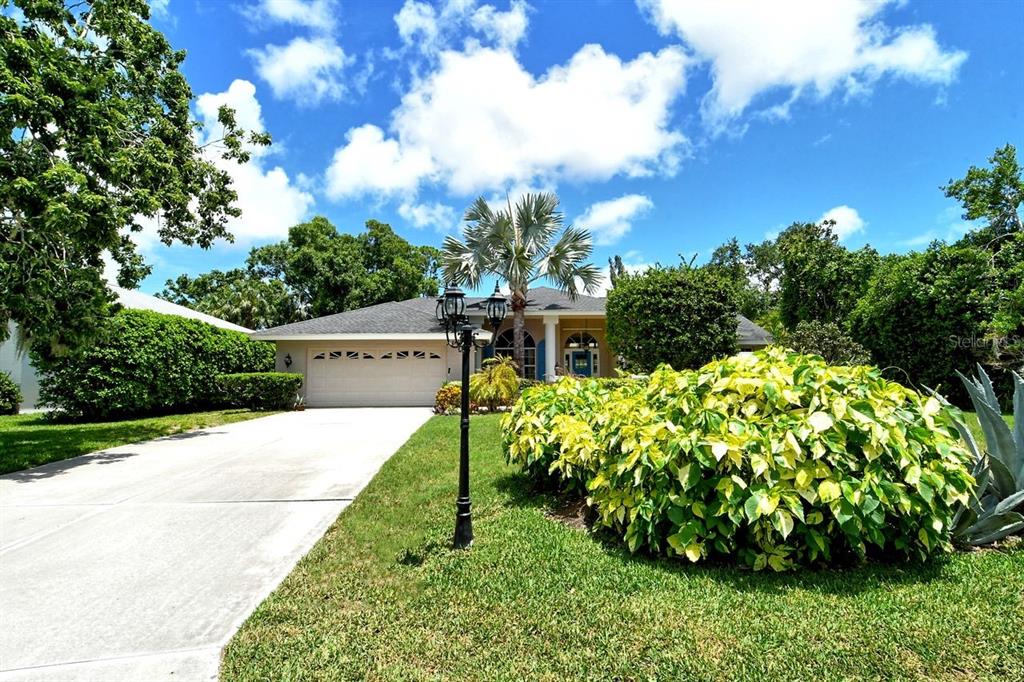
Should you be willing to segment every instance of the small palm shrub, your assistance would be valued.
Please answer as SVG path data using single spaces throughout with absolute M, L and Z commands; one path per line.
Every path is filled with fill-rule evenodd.
M 454 414 L 460 411 L 461 403 L 461 385 L 457 382 L 450 382 L 443 385 L 436 393 L 435 398 L 434 413 L 442 415 Z
M 0 415 L 11 415 L 19 413 L 20 404 L 23 399 L 19 386 L 13 381 L 7 373 L 0 373 Z
M 999 403 L 988 375 L 978 364 L 978 375 L 973 380 L 959 374 L 973 404 L 985 438 L 985 449 L 980 449 L 969 429 L 959 421 L 957 425 L 972 454 L 974 465 L 973 474 L 977 484 L 969 502 L 959 510 L 954 520 L 953 538 L 956 542 L 969 545 L 986 545 L 1005 538 L 1024 529 L 1024 378 L 1012 372 L 1015 387 L 1013 401 L 1015 424 L 1012 432 L 1002 418 Z
M 831 367 L 821 359 L 775 348 L 713 362 L 698 370 L 678 372 L 664 365 L 654 371 L 648 381 L 606 390 L 596 383 L 567 380 L 526 392 L 503 423 L 507 457 L 535 476 L 554 476 L 572 486 L 585 488 L 600 524 L 621 537 L 632 551 L 645 550 L 689 559 L 734 558 L 753 568 L 778 570 L 882 552 L 921 557 L 950 548 L 949 531 L 956 506 L 966 501 L 973 482 L 953 418 L 940 402 L 885 379 L 870 367 Z
M 492 412 L 500 406 L 510 406 L 519 394 L 520 380 L 515 364 L 510 358 L 502 356 L 488 359 L 483 362 L 481 371 L 471 375 L 469 384 L 470 400 L 479 407 L 485 407 Z

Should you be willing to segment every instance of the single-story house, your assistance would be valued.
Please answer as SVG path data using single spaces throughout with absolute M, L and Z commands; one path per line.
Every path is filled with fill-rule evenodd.
M 432 405 L 437 390 L 444 382 L 458 379 L 461 368 L 460 354 L 447 346 L 443 328 L 435 318 L 436 299 L 425 297 L 396 302 L 390 302 L 254 332 L 251 338 L 277 343 L 277 371 L 303 374 L 306 403 L 311 407 L 338 406 Z M 605 340 L 605 297 L 580 296 L 575 300 L 552 288 L 540 287 L 530 290 L 526 312 L 525 369 L 527 376 L 549 381 L 564 373 L 588 376 L 614 376 L 615 360 Z M 770 334 L 741 315 L 737 329 L 740 350 L 753 350 L 771 344 Z M 499 330 L 493 346 L 481 351 L 474 351 L 473 368 L 479 368 L 482 360 L 490 354 L 512 355 L 513 338 L 511 314 Z M 473 324 L 482 325 L 486 298 L 466 297 L 466 312 Z
M 39 384 L 36 370 L 31 364 L 28 351 L 18 348 L 16 329 L 12 323 L 9 328 L 10 333 L 8 339 L 0 345 L 0 373 L 7 373 L 20 388 L 23 398 L 20 409 L 27 410 L 35 408 L 39 398 Z M 116 295 L 117 303 L 124 308 L 148 310 L 203 321 L 220 328 L 249 333 L 253 330 L 135 290 L 129 290 L 114 286 L 110 286 L 111 291 Z

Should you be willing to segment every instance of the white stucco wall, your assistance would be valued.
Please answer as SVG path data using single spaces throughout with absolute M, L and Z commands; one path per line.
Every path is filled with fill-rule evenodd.
M 21 390 L 23 398 L 21 410 L 33 409 L 38 401 L 39 391 L 39 385 L 35 370 L 31 365 L 27 351 L 22 353 L 18 350 L 14 324 L 10 323 L 8 328 L 9 338 L 0 347 L 0 372 L 8 374 Z

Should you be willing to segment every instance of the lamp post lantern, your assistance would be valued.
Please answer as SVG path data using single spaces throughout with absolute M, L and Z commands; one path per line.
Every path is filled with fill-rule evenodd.
M 437 298 L 436 315 L 439 322 L 444 325 L 448 345 L 462 353 L 460 449 L 458 496 L 456 502 L 456 520 L 453 547 L 460 549 L 469 547 L 473 540 L 470 493 L 469 488 L 469 397 L 470 351 L 475 348 L 484 348 L 492 344 L 499 326 L 506 315 L 507 306 L 497 284 L 493 293 L 486 301 L 486 319 L 490 323 L 492 334 L 488 337 L 478 337 L 476 333 L 482 330 L 473 327 L 465 313 L 465 293 L 453 283 L 449 283 L 442 296 Z

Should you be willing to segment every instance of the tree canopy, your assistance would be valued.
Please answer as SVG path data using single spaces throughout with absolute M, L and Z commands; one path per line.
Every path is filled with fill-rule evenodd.
M 193 93 L 180 69 L 185 53 L 173 49 L 163 35 L 148 23 L 149 8 L 145 0 L 0 0 L 0 9 L 18 8 L 20 13 L 0 12 L 0 199 L 0 339 L 6 335 L 10 319 L 34 342 L 55 349 L 76 345 L 93 335 L 111 298 L 103 276 L 105 257 L 117 264 L 119 284 L 133 287 L 148 271 L 130 236 L 146 221 L 156 222 L 159 240 L 209 247 L 216 239 L 229 238 L 226 221 L 239 214 L 229 176 L 213 164 L 217 155 L 245 162 L 252 145 L 269 144 L 266 134 L 247 134 L 237 127 L 233 112 L 225 107 L 218 111 L 225 137 L 201 147 L 198 124 L 190 115 Z
M 250 328 L 264 328 L 380 303 L 438 294 L 437 270 L 438 249 L 427 246 L 414 246 L 396 234 L 389 225 L 375 220 L 366 221 L 366 231 L 356 235 L 341 233 L 327 218 L 319 217 L 292 227 L 286 240 L 252 249 L 244 267 L 225 271 L 216 270 L 194 277 L 183 275 L 166 283 L 160 297 Z

